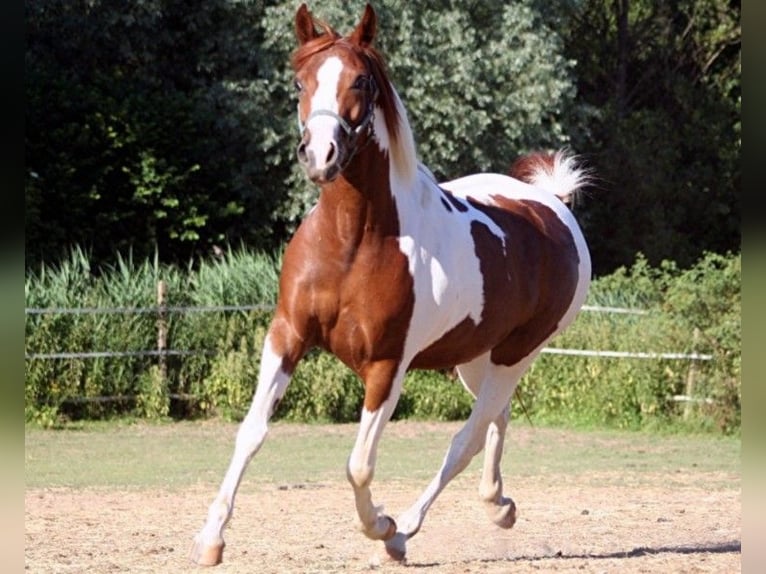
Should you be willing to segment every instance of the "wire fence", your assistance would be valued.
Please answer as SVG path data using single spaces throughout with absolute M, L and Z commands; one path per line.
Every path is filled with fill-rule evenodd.
M 25 308 L 25 315 L 64 314 L 76 315 L 89 314 L 157 314 L 161 311 L 168 313 L 220 312 L 243 311 L 257 310 L 268 311 L 275 309 L 273 304 L 256 304 L 254 305 L 232 305 L 210 306 L 175 306 L 127 307 L 93 307 L 71 308 L 56 307 L 48 308 Z
M 50 314 L 73 315 L 100 314 L 155 314 L 161 318 L 168 314 L 251 311 L 270 311 L 274 309 L 273 304 L 254 304 L 252 305 L 186 306 L 163 305 L 144 307 L 91 307 L 69 308 L 60 307 L 42 308 L 25 308 L 25 315 L 41 315 Z M 205 349 L 181 350 L 162 348 L 130 351 L 107 351 L 59 352 L 45 353 L 25 352 L 25 360 L 52 360 L 127 357 L 159 357 L 205 355 L 212 356 L 218 352 Z M 661 359 L 699 361 L 708 361 L 714 359 L 711 354 L 664 352 L 632 352 L 608 350 L 570 349 L 547 347 L 541 352 L 551 354 L 612 358 Z M 646 315 L 649 311 L 642 309 L 604 306 L 584 305 L 581 309 L 585 312 Z
M 167 359 L 171 357 L 204 356 L 217 356 L 221 351 L 206 349 L 170 349 L 167 344 L 168 330 L 168 316 L 174 314 L 213 313 L 264 311 L 273 311 L 275 306 L 271 304 L 183 306 L 166 304 L 167 290 L 164 282 L 158 282 L 157 305 L 141 307 L 77 307 L 25 308 L 25 315 L 31 316 L 48 315 L 154 315 L 157 319 L 157 348 L 125 351 L 103 350 L 99 351 L 52 352 L 44 353 L 25 351 L 25 360 L 60 360 L 135 357 L 156 357 L 163 377 L 167 377 Z M 685 410 L 695 403 L 710 403 L 712 399 L 693 396 L 696 373 L 695 361 L 711 361 L 714 357 L 710 354 L 667 352 L 637 352 L 547 347 L 541 351 L 548 354 L 614 359 L 678 360 L 691 362 L 687 377 L 685 394 L 672 396 L 672 400 L 686 403 Z M 609 306 L 583 305 L 582 312 L 633 315 L 646 315 L 650 312 L 644 309 Z M 66 402 L 72 403 L 115 402 L 135 400 L 136 396 L 118 396 L 69 397 Z M 186 400 L 193 400 L 194 396 L 183 393 L 171 393 L 170 398 Z M 699 336 L 695 331 L 694 340 Z

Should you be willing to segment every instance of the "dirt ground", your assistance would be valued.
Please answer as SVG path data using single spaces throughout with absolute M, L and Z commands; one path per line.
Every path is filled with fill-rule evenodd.
M 355 529 L 353 500 L 349 486 L 343 482 L 307 485 L 263 485 L 240 492 L 233 518 L 227 530 L 224 564 L 208 570 L 190 564 L 187 557 L 193 535 L 200 527 L 214 491 L 206 484 L 185 491 L 28 489 L 25 498 L 26 571 L 37 574 L 137 572 L 284 573 L 376 572 L 417 574 L 581 572 L 658 573 L 733 573 L 741 571 L 741 484 L 738 477 L 714 476 L 701 483 L 732 484 L 731 488 L 700 488 L 699 476 L 659 476 L 648 485 L 603 486 L 621 483 L 613 477 L 597 476 L 573 479 L 545 476 L 506 489 L 516 502 L 519 516 L 515 527 L 507 532 L 491 524 L 478 500 L 475 477 L 457 477 L 433 505 L 420 532 L 409 543 L 406 564 L 385 561 L 382 543 L 370 541 Z M 380 481 L 372 492 L 395 515 L 414 501 L 422 484 Z

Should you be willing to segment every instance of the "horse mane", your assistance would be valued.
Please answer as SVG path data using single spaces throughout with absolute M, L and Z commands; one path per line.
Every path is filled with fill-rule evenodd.
M 354 43 L 347 37 L 342 37 L 327 23 L 318 19 L 314 22 L 322 29 L 322 33 L 315 38 L 297 47 L 291 55 L 291 64 L 294 71 L 299 69 L 313 56 L 334 46 L 343 46 L 360 53 L 367 61 L 379 91 L 376 103 L 382 110 L 389 137 L 389 150 L 393 160 L 399 167 L 402 174 L 412 176 L 416 172 L 415 149 L 414 140 L 406 116 L 406 112 L 389 78 L 385 59 L 377 49 L 370 45 L 364 47 Z

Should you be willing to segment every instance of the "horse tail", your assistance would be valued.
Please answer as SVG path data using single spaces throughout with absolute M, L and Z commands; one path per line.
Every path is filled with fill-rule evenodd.
M 579 164 L 575 156 L 563 150 L 554 153 L 532 152 L 521 156 L 515 160 L 509 171 L 510 176 L 540 188 L 557 196 L 563 202 L 569 205 L 573 205 L 576 194 L 589 182 L 589 172 Z

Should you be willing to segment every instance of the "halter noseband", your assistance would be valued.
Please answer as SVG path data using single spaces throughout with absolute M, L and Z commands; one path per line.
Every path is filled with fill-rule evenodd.
M 366 76 L 368 84 L 367 89 L 370 93 L 364 118 L 356 127 L 352 127 L 344 118 L 332 110 L 324 109 L 313 110 L 307 118 L 305 123 L 300 120 L 300 104 L 298 104 L 298 126 L 302 137 L 307 127 L 308 122 L 315 117 L 325 115 L 336 119 L 348 138 L 353 141 L 366 131 L 368 135 L 372 135 L 374 131 L 374 105 L 377 99 L 378 94 L 378 90 L 373 75 Z

